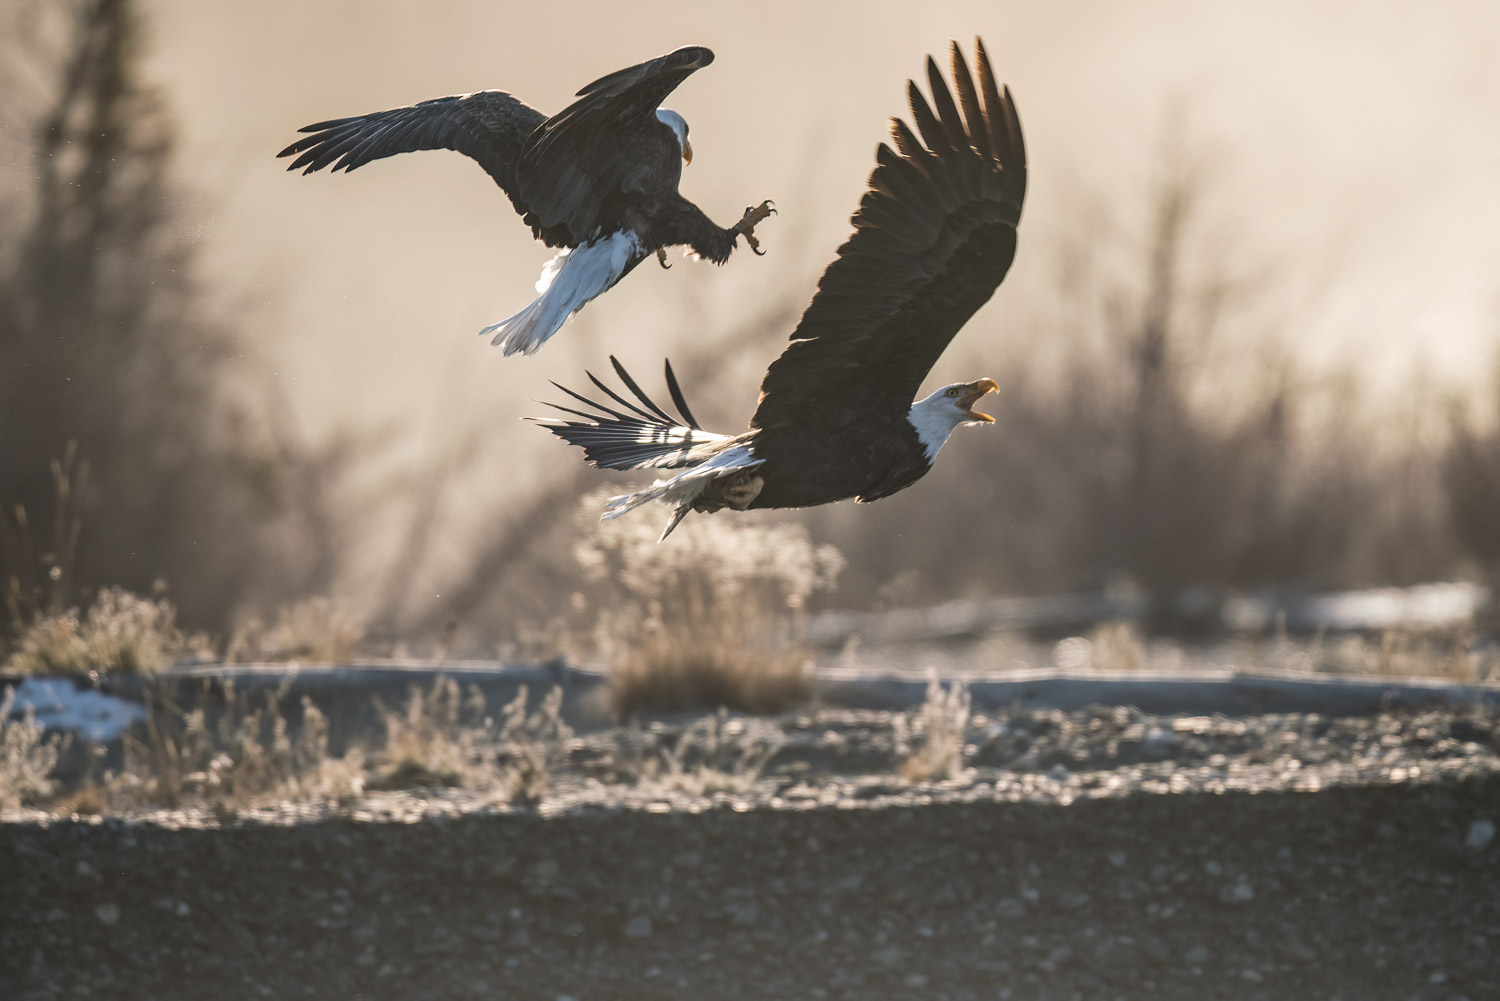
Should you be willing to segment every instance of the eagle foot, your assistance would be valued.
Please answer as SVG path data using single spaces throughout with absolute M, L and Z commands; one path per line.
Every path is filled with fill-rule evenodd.
M 763 257 L 765 252 L 759 249 L 760 245 L 758 240 L 753 234 L 754 227 L 771 215 L 776 214 L 776 210 L 772 201 L 766 200 L 758 206 L 746 208 L 744 215 L 741 220 L 730 228 L 735 232 L 744 236 L 753 253 Z
M 723 487 L 723 495 L 729 506 L 737 510 L 746 510 L 764 488 L 764 478 L 747 471 L 738 474 L 726 481 Z
M 661 268 L 668 271 L 672 266 L 667 261 L 666 247 L 658 247 L 655 253 Z
M 692 510 L 704 513 L 714 513 L 727 507 L 736 510 L 746 510 L 764 489 L 764 479 L 750 470 L 744 470 L 728 476 L 719 478 L 692 502 Z

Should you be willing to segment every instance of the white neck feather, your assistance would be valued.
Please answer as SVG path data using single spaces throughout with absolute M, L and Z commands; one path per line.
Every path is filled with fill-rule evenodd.
M 950 401 L 943 400 L 938 393 L 933 396 L 914 403 L 909 411 L 908 420 L 916 431 L 929 462 L 933 462 L 955 428 L 962 422 L 955 413 Z

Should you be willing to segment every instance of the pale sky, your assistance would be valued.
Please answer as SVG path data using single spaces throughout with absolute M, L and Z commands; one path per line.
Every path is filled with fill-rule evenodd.
M 1251 259 L 1265 259 L 1310 304 L 1295 333 L 1313 359 L 1351 353 L 1374 374 L 1421 364 L 1454 378 L 1485 368 L 1500 332 L 1500 4 L 1487 1 L 1418 4 L 1393 0 L 1060 2 L 660 3 L 346 2 L 153 0 L 150 61 L 180 125 L 182 172 L 197 189 L 213 275 L 253 336 L 253 349 L 285 378 L 294 407 L 311 431 L 397 421 L 435 436 L 481 421 L 525 450 L 558 446 L 517 423 L 550 378 L 574 382 L 610 352 L 653 372 L 663 352 L 792 287 L 805 297 L 843 237 L 889 115 L 904 113 L 903 83 L 952 37 L 984 36 L 1001 78 L 1012 86 L 1026 131 L 1032 179 L 1016 265 L 1002 290 L 962 335 L 966 356 L 978 355 L 1006 312 L 1047 292 L 1048 242 L 1075 227 L 1080 196 L 1097 197 L 1126 223 L 1140 207 L 1168 112 L 1175 105 L 1221 167 L 1214 212 Z M 531 359 L 504 359 L 476 331 L 526 305 L 548 251 L 535 242 L 482 169 L 454 152 L 423 152 L 376 162 L 350 174 L 289 175 L 273 156 L 304 124 L 482 88 L 505 89 L 549 113 L 595 76 L 692 42 L 714 48 L 718 60 L 692 77 L 666 102 L 690 121 L 695 154 L 682 190 L 725 226 L 761 198 L 774 198 L 782 213 L 759 229 L 768 257 L 737 254 L 723 270 L 682 260 L 668 274 L 644 265 Z M 699 408 L 745 419 L 756 396 L 752 375 L 739 399 Z M 762 346 L 748 364 L 758 372 L 775 352 Z M 932 385 L 961 376 L 938 367 Z

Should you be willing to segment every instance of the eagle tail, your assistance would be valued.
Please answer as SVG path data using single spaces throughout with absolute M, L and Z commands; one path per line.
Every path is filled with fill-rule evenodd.
M 652 500 L 675 506 L 674 515 L 659 538 L 664 540 L 683 519 L 706 488 L 717 478 L 734 476 L 761 466 L 765 460 L 755 457 L 750 443 L 702 429 L 692 414 L 669 362 L 665 366 L 665 377 L 672 401 L 681 416 L 675 416 L 651 400 L 615 357 L 610 358 L 614 370 L 633 400 L 588 372 L 591 382 L 612 402 L 605 404 L 553 383 L 589 411 L 552 403 L 553 408 L 582 420 L 537 420 L 549 432 L 584 449 L 586 460 L 599 467 L 616 469 L 681 468 L 685 471 L 634 493 L 608 498 L 601 520 L 613 520 Z
M 575 313 L 589 302 L 609 289 L 649 253 L 638 235 L 628 230 L 619 230 L 574 248 L 565 248 L 546 264 L 536 286 L 540 296 L 524 309 L 504 320 L 483 329 L 480 335 L 493 334 L 492 344 L 500 346 L 506 356 L 518 353 L 533 354 Z

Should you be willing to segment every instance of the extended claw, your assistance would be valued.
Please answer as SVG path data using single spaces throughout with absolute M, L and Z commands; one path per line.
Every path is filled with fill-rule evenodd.
M 672 267 L 667 261 L 666 247 L 658 247 L 656 251 L 656 256 L 658 260 L 660 267 L 665 270 Z
M 744 215 L 741 220 L 732 227 L 736 232 L 745 237 L 747 243 L 757 256 L 764 256 L 764 251 L 760 250 L 760 243 L 753 233 L 754 227 L 769 216 L 777 213 L 773 202 L 766 200 L 758 206 L 746 208 Z

